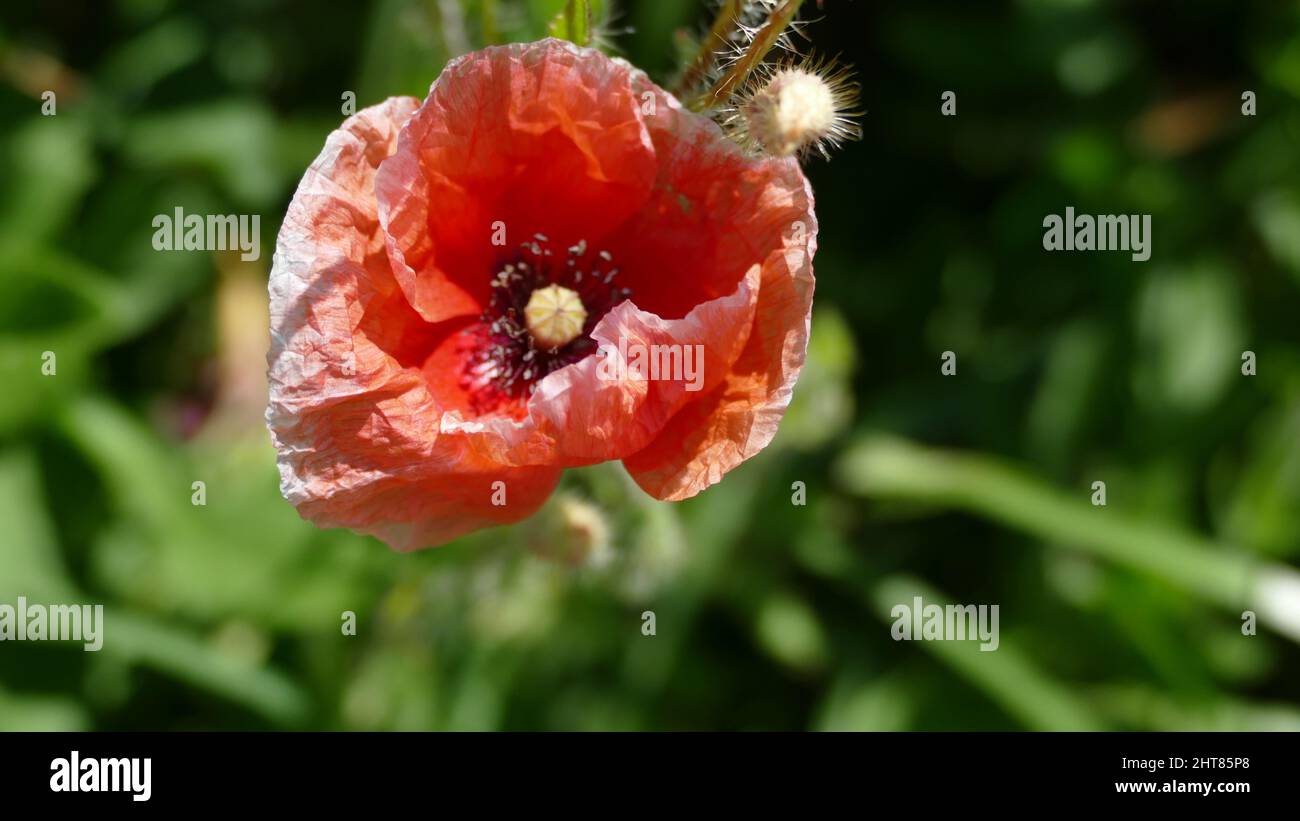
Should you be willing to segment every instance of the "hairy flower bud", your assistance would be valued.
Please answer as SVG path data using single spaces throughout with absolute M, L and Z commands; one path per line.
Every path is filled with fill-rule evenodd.
M 829 87 L 814 74 L 799 70 L 784 70 L 779 72 L 749 101 L 746 110 L 751 132 L 758 141 L 768 152 L 778 156 L 792 155 L 801 148 L 824 138 L 834 124 L 835 116 L 834 100 Z
M 851 110 L 856 99 L 856 88 L 847 70 L 818 60 L 809 60 L 798 66 L 788 65 L 771 70 L 753 82 L 749 93 L 743 96 L 736 109 L 725 122 L 736 138 L 753 150 L 780 157 L 802 155 L 814 149 L 826 157 L 829 147 L 838 146 L 843 140 L 860 137 L 860 130 L 851 119 L 857 112 Z

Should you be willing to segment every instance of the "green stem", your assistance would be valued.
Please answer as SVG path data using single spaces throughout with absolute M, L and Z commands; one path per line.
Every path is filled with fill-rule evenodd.
M 1136 519 L 1107 507 L 1092 506 L 1077 494 L 1066 494 L 1014 468 L 987 457 L 926 448 L 897 438 L 868 438 L 850 450 L 837 467 L 840 478 L 849 489 L 865 495 L 927 502 L 965 510 L 1043 539 L 1049 544 L 1082 550 L 1121 566 L 1160 577 L 1203 599 L 1236 613 L 1247 607 L 1256 611 L 1260 622 L 1300 643 L 1300 576 L 1284 565 L 1262 565 L 1248 554 L 1234 552 L 1201 537 Z

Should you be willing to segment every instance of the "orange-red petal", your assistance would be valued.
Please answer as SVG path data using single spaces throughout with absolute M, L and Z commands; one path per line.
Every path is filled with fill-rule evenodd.
M 418 105 L 412 98 L 394 98 L 350 117 L 327 141 L 323 151 L 304 176 L 290 206 L 279 237 L 271 279 L 272 345 L 268 358 L 271 399 L 266 418 L 278 451 L 282 493 L 305 517 L 322 526 L 344 526 L 382 538 L 398 550 L 440 543 L 485 525 L 515 521 L 533 513 L 558 482 L 559 470 L 552 467 L 513 468 L 478 459 L 461 437 L 438 435 L 441 411 L 416 368 L 407 359 L 427 345 L 428 324 L 408 305 L 390 271 L 373 191 L 375 170 L 395 148 L 398 131 Z

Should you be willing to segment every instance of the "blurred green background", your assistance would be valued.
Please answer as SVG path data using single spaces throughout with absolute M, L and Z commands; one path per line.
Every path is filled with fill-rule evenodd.
M 107 621 L 102 653 L 69 642 L 0 644 L 0 729 L 1300 729 L 1300 595 L 1264 585 L 1300 560 L 1300 6 L 1272 0 L 1193 2 L 828 0 L 811 40 L 859 67 L 866 136 L 829 162 L 809 163 L 822 228 L 811 357 L 776 443 L 700 497 L 675 506 L 649 500 L 613 464 L 569 473 L 558 497 L 535 519 L 413 555 L 395 555 L 375 540 L 306 525 L 281 497 L 265 424 L 266 277 L 278 224 L 298 179 L 339 121 L 342 93 L 354 90 L 359 108 L 400 92 L 422 96 L 448 56 L 494 41 L 539 37 L 560 0 L 228 0 L 5 3 L 0 36 L 0 601 L 104 603 Z M 607 34 L 613 47 L 663 81 L 673 72 L 680 36 L 708 22 L 700 0 L 622 2 Z M 889 608 L 912 597 L 1001 606 L 1001 649 L 981 654 L 973 643 L 891 641 Z M 1151 213 L 1154 254 L 1144 265 L 1121 253 L 1044 253 L 1041 220 L 1069 205 L 1084 213 Z M 180 206 L 188 213 L 261 213 L 263 258 L 243 264 L 235 253 L 155 253 L 151 218 Z M 957 117 L 940 117 L 942 91 L 957 92 Z M 1241 115 L 1242 91 L 1256 92 L 1258 116 Z M 1258 613 L 1259 635 L 1242 635 L 1245 609 Z M 1097 480 L 1107 482 L 1107 507 L 1088 503 Z M 1244 350 L 1258 355 L 1258 375 L 1240 374 Z M 957 353 L 957 375 L 940 375 L 940 355 Z M 57 115 L 41 116 L 44 90 L 57 92 Z M 191 505 L 192 482 L 206 482 L 206 506 Z M 42 352 L 57 353 L 57 375 L 42 375 Z M 342 635 L 342 612 L 357 614 L 357 636 Z M 642 635 L 643 612 L 655 612 L 655 636 Z M 806 483 L 806 505 L 792 504 L 794 482 Z

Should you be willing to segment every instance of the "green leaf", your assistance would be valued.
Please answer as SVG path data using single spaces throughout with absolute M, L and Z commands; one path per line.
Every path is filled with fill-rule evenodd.
M 834 684 L 820 710 L 814 729 L 827 732 L 891 732 L 908 730 L 917 712 L 916 682 L 897 674 L 885 676 L 842 677 Z
M 112 50 L 97 72 L 101 87 L 107 92 L 124 97 L 142 97 L 161 81 L 198 62 L 203 56 L 206 46 L 204 30 L 196 23 L 187 19 L 171 18 L 125 41 Z
M 283 673 L 220 652 L 210 643 L 202 641 L 171 625 L 147 616 L 106 608 L 104 612 L 105 650 L 130 661 L 145 664 L 195 686 L 216 693 L 252 709 L 279 725 L 296 726 L 304 720 L 310 708 L 309 698 L 303 690 Z
M 90 129 L 82 120 L 71 113 L 33 119 L 12 133 L 3 146 L 4 172 L 0 178 L 0 245 L 36 246 L 53 238 L 70 223 L 82 199 L 95 180 L 97 174 Z
M 81 732 L 88 729 L 89 719 L 86 710 L 71 699 L 58 697 L 19 695 L 0 689 L 0 732 Z
M 141 116 L 131 121 L 122 147 L 129 160 L 140 168 L 158 172 L 174 173 L 180 170 L 198 170 L 210 174 L 228 196 L 241 203 L 266 207 L 277 202 L 288 180 L 276 160 L 276 121 L 272 112 L 263 102 L 249 99 L 229 98 L 172 111 Z
M 1252 219 L 1267 248 L 1295 279 L 1300 283 L 1300 196 L 1284 190 L 1274 190 L 1260 196 L 1253 205 L 1251 211 Z
M 307 697 L 284 675 L 222 655 L 215 648 L 180 629 L 145 615 L 105 606 L 103 653 L 142 663 L 247 706 L 281 724 L 299 723 L 307 711 Z M 5 549 L 0 551 L 0 599 L 9 600 L 21 595 L 32 600 L 92 603 L 67 577 L 41 492 L 35 458 L 27 451 L 10 451 L 0 456 L 0 520 L 6 523 Z M 84 723 L 84 716 L 68 704 L 51 698 L 29 702 L 0 693 L 0 729 L 75 729 Z M 11 712 L 18 715 L 30 708 L 33 712 L 20 724 L 7 722 L 11 704 L 23 704 Z
M 1050 547 L 1082 550 L 1138 572 L 1150 574 L 1237 615 L 1246 607 L 1258 611 L 1260 622 L 1300 644 L 1300 624 L 1294 612 L 1282 605 L 1288 591 L 1300 585 L 1300 578 L 1287 567 L 1258 563 L 1245 553 L 1231 551 L 1167 522 L 1148 521 L 1111 507 L 1090 506 L 1086 487 L 1069 495 L 1029 474 L 987 456 L 932 449 L 888 436 L 866 436 L 850 449 L 835 467 L 840 482 L 852 492 L 879 498 L 927 502 L 965 510 L 1035 536 Z
M 0 521 L 4 522 L 4 547 L 0 551 L 0 600 L 10 600 L 19 595 L 35 598 L 54 597 L 68 597 L 75 588 L 67 575 L 59 550 L 53 524 L 48 515 L 35 456 L 27 449 L 11 450 L 0 453 Z
M 1136 330 L 1141 343 L 1133 375 L 1134 393 L 1154 411 L 1192 413 L 1204 412 L 1220 399 L 1234 378 L 1239 378 L 1240 354 L 1244 348 L 1238 279 L 1228 269 L 1211 263 L 1180 268 L 1155 270 L 1147 280 L 1138 303 Z
M 828 644 L 825 631 L 815 609 L 802 598 L 783 593 L 765 598 L 758 609 L 755 627 L 755 634 L 759 644 L 774 660 L 796 671 L 809 674 L 818 672 L 826 666 L 828 655 Z
M 388 556 L 365 540 L 322 538 L 279 497 L 273 451 L 260 432 L 245 442 L 225 441 L 193 452 L 169 446 L 112 402 L 86 398 L 72 402 L 58 418 L 61 430 L 95 464 L 112 495 L 119 517 L 96 545 L 96 570 L 102 583 L 136 604 L 209 620 L 241 616 L 268 625 L 312 632 L 337 628 L 338 614 L 370 596 L 365 581 L 377 562 Z M 190 498 L 195 480 L 205 482 L 206 505 L 193 505 Z
M 1030 729 L 1044 731 L 1093 731 L 1105 728 L 1086 704 L 1076 698 L 1067 687 L 1038 668 L 1027 654 L 1009 637 L 1002 635 L 996 652 L 983 652 L 978 641 L 920 641 L 916 643 L 966 678 Z M 902 575 L 886 577 L 871 590 L 870 597 L 878 616 L 891 621 L 893 608 L 900 603 L 909 603 L 918 595 L 928 604 L 947 605 L 950 599 L 920 580 Z

